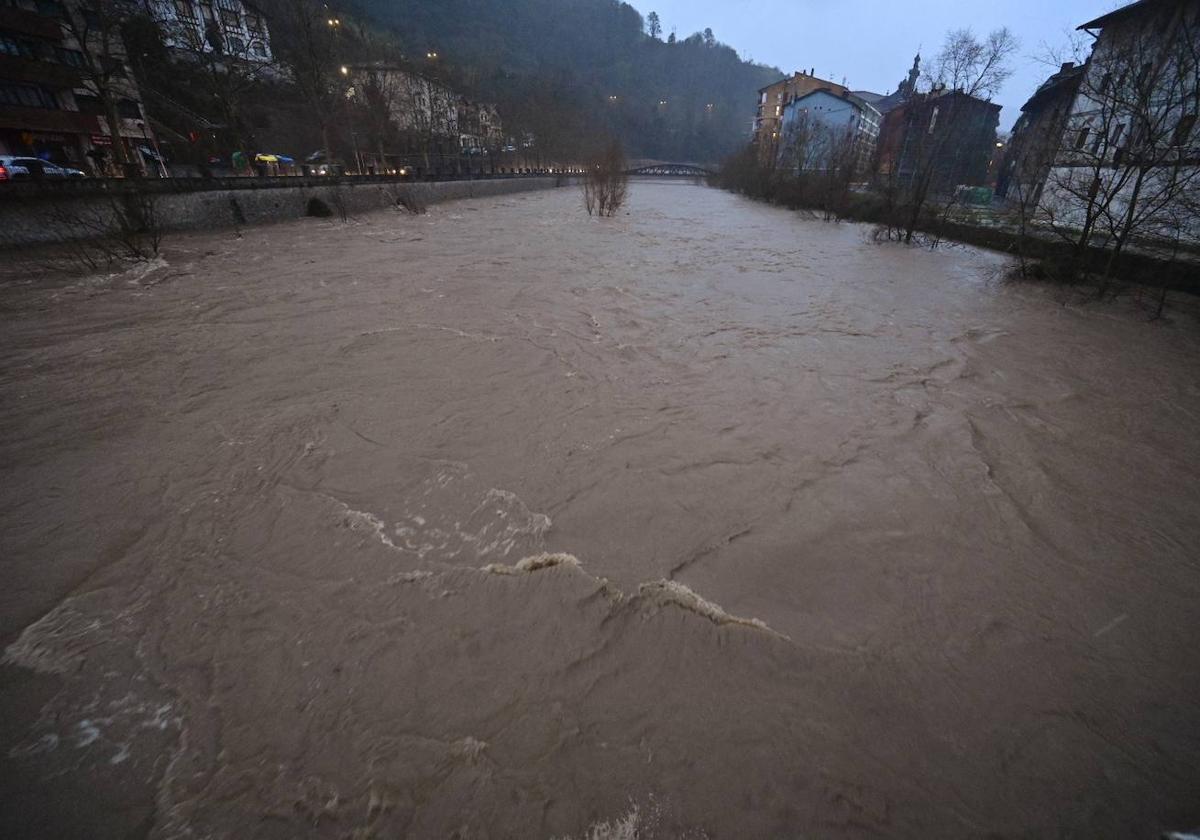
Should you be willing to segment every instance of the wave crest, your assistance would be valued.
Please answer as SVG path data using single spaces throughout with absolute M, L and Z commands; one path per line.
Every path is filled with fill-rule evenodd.
M 579 569 L 581 565 L 579 560 L 573 555 L 564 553 L 541 553 L 536 555 L 528 556 L 518 561 L 515 565 L 491 564 L 482 567 L 481 571 L 492 574 L 503 575 L 515 575 L 533 572 L 556 567 L 563 566 Z

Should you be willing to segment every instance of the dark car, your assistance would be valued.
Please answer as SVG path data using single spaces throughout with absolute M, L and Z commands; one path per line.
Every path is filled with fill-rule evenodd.
M 33 179 L 49 179 L 58 180 L 84 176 L 84 173 L 77 169 L 63 167 L 48 161 L 33 157 L 12 157 L 0 160 L 10 160 L 17 166 L 24 167 Z
M 0 182 L 4 182 L 29 179 L 31 174 L 28 168 L 16 162 L 15 158 L 7 156 L 0 156 Z

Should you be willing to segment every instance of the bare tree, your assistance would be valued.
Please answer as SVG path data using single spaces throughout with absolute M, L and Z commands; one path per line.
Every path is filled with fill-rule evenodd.
M 246 28 L 247 38 L 235 40 L 226 36 L 216 20 L 195 16 L 195 7 L 188 5 L 192 15 L 183 14 L 178 3 L 174 15 L 165 15 L 161 6 L 151 0 L 146 0 L 145 7 L 149 17 L 172 48 L 184 54 L 190 65 L 199 71 L 199 77 L 190 77 L 203 86 L 204 99 L 215 106 L 217 120 L 226 127 L 235 148 L 248 152 L 253 140 L 248 124 L 246 111 L 251 93 L 262 80 L 274 74 L 275 66 L 270 58 L 265 23 L 254 13 L 248 16 Z M 142 73 L 142 85 L 149 83 Z M 221 14 L 233 13 L 222 8 Z
M 890 208 L 890 220 L 883 229 L 885 237 L 911 243 L 922 225 L 946 217 L 955 204 L 955 188 L 961 176 L 978 170 L 992 148 L 996 107 L 989 103 L 1011 73 L 1011 60 L 1019 45 L 1008 28 L 999 28 L 981 40 L 968 29 L 950 31 L 928 77 L 935 88 L 932 94 L 919 95 L 904 107 L 907 123 L 900 163 L 890 171 L 884 193 Z M 930 202 L 937 197 L 943 200 L 930 213 Z
M 600 155 L 596 156 L 589 164 L 582 185 L 585 208 L 590 216 L 594 214 L 604 217 L 613 217 L 625 203 L 628 185 L 627 164 L 624 152 L 618 140 L 612 140 Z
M 90 2 L 70 2 L 65 7 L 61 24 L 81 56 L 78 69 L 82 78 L 82 88 L 97 101 L 109 128 L 115 162 L 126 176 L 138 177 L 142 174 L 141 166 L 130 157 L 121 136 L 122 110 L 125 101 L 133 101 L 121 28 L 126 8 L 116 0 L 90 0 Z
M 333 128 L 339 112 L 344 90 L 337 53 L 337 40 L 339 28 L 329 16 L 327 8 L 315 0 L 279 0 L 275 5 L 275 41 L 278 53 L 289 71 L 292 80 L 316 122 L 327 161 L 333 162 L 335 156 Z
M 1196 235 L 1197 216 L 1188 210 L 1200 185 L 1200 163 L 1193 145 L 1200 102 L 1200 10 L 1183 3 L 1153 11 L 1151 20 L 1132 19 L 1107 27 L 1092 56 L 1064 137 L 1064 146 L 1048 179 L 1041 212 L 1050 229 L 1073 247 L 1067 280 L 1098 279 L 1098 294 L 1103 297 L 1111 290 L 1120 257 L 1132 243 L 1175 260 L 1181 242 Z M 1096 247 L 1106 248 L 1102 267 L 1091 265 Z
M 969 29 L 961 29 L 948 32 L 941 50 L 935 58 L 930 75 L 932 83 L 979 98 L 989 100 L 995 97 L 1012 73 L 1011 60 L 1018 48 L 1018 41 L 1006 26 L 992 31 L 982 41 Z

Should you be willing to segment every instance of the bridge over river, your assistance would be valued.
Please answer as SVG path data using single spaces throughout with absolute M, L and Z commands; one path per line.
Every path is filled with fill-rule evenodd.
M 627 171 L 627 175 L 639 177 L 690 178 L 704 178 L 715 174 L 715 170 L 695 164 L 679 163 L 652 163 L 633 167 Z
M 873 244 L 862 226 L 827 224 L 692 184 L 634 180 L 625 211 L 611 220 L 588 217 L 576 187 L 439 205 L 419 217 L 392 211 L 167 238 L 161 258 L 120 274 L 63 275 L 14 257 L 3 264 L 0 376 L 0 648 L 0 837 L 468 838 L 1143 837 L 1200 824 L 1199 500 L 1200 332 L 1186 314 L 1151 326 L 1132 304 L 1087 305 L 999 281 L 1003 257 L 966 248 L 931 251 Z

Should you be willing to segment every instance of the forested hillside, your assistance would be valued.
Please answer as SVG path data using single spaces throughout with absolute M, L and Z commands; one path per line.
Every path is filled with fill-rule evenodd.
M 415 65 L 447 78 L 472 95 L 498 102 L 509 132 L 532 131 L 546 150 L 566 152 L 591 145 L 607 134 L 619 136 L 632 156 L 700 162 L 717 160 L 747 140 L 753 116 L 755 90 L 779 78 L 780 71 L 742 61 L 735 50 L 699 33 L 670 44 L 646 34 L 643 18 L 631 5 L 613 0 L 376 0 L 350 0 L 345 9 L 358 20 L 387 28 Z

